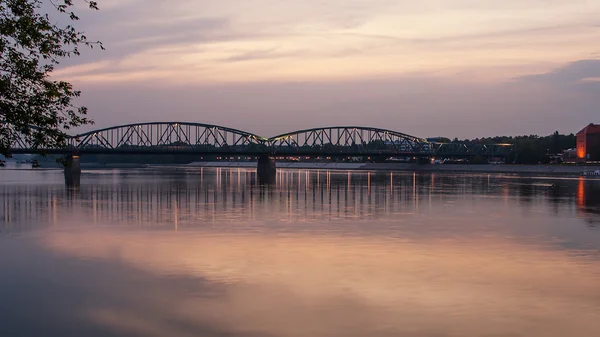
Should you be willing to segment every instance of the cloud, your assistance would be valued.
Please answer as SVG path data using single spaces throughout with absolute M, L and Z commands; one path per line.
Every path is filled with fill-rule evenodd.
M 402 44 L 414 44 L 418 45 L 431 44 L 475 43 L 481 47 L 481 43 L 486 41 L 494 43 L 499 39 L 506 42 L 506 39 L 520 38 L 516 40 L 530 45 L 533 43 L 539 43 L 539 41 L 531 40 L 525 41 L 524 37 L 531 39 L 547 36 L 550 34 L 557 35 L 569 35 L 573 33 L 593 27 L 591 23 L 587 23 L 571 23 L 559 25 L 553 24 L 553 25 L 529 27 L 517 29 L 509 28 L 498 29 L 490 32 L 484 32 L 476 31 L 463 34 L 442 34 L 432 37 L 419 37 L 405 38 L 392 35 L 381 35 L 357 34 L 345 33 L 348 35 L 354 35 L 366 38 L 388 41 L 391 41 Z
M 156 49 L 164 49 L 173 46 L 187 46 L 195 44 L 234 40 L 243 37 L 231 33 L 228 28 L 229 22 L 227 18 L 211 17 L 200 17 L 164 22 L 157 22 L 149 24 L 139 23 L 126 23 L 116 20 L 110 28 L 88 29 L 98 33 L 90 35 L 91 39 L 103 41 L 106 51 L 93 51 L 85 52 L 84 57 L 67 59 L 62 62 L 63 66 L 70 66 L 75 64 L 86 63 L 104 60 L 119 60 L 130 55 Z
M 325 80 L 329 79 L 424 72 L 435 73 L 479 68 L 481 74 L 499 67 L 529 67 L 568 61 L 584 53 L 590 55 L 593 43 L 600 37 L 592 13 L 600 13 L 600 6 L 589 6 L 582 0 L 575 0 L 566 4 L 554 0 L 542 7 L 540 1 L 523 2 L 510 0 L 498 3 L 457 0 L 450 3 L 436 1 L 338 0 L 320 2 L 260 0 L 246 1 L 185 1 L 135 0 L 107 1 L 99 12 L 80 9 L 81 20 L 76 24 L 93 40 L 102 40 L 107 50 L 85 52 L 83 56 L 65 60 L 58 69 L 61 79 L 80 82 L 103 82 L 107 85 L 117 82 L 159 81 L 165 83 L 261 81 Z M 524 74 L 499 70 L 494 76 L 506 79 Z M 82 68 L 68 69 L 83 64 L 94 70 L 85 73 Z M 558 19 L 548 20 L 558 13 L 562 14 Z
M 357 64 L 390 62 L 396 56 L 404 59 L 389 71 L 398 73 L 401 68 L 430 67 L 447 67 L 450 62 L 457 66 L 472 65 L 475 52 L 482 53 L 475 62 L 505 63 L 517 55 L 522 59 L 533 59 L 531 45 L 535 43 L 537 52 L 545 58 L 565 57 L 566 50 L 581 49 L 599 36 L 594 32 L 593 19 L 580 13 L 585 4 L 576 0 L 566 5 L 554 1 L 547 7 L 536 9 L 537 1 L 524 4 L 514 1 L 474 4 L 470 1 L 461 0 L 448 4 L 431 1 L 416 4 L 406 1 L 369 1 L 355 0 L 319 2 L 257 0 L 245 2 L 233 1 L 214 2 L 202 1 L 167 2 L 156 0 L 131 0 L 118 2 L 108 2 L 107 7 L 97 12 L 81 10 L 82 20 L 76 24 L 91 38 L 102 40 L 107 48 L 107 52 L 88 52 L 83 57 L 65 60 L 64 66 L 109 59 L 114 60 L 172 47 L 191 48 L 203 46 L 217 56 L 197 61 L 210 65 L 217 60 L 229 63 L 234 60 L 268 56 L 253 52 L 275 49 L 282 55 L 291 60 L 306 56 L 302 53 L 293 57 L 297 50 L 304 50 L 323 59 L 333 57 L 348 50 L 358 50 L 352 68 L 356 68 Z M 564 11 L 559 20 L 545 20 L 542 16 Z M 589 14 L 600 10 L 600 6 L 585 6 Z M 573 47 L 555 49 L 557 43 Z M 429 60 L 426 65 L 420 63 L 423 58 Z M 544 54 L 551 45 L 552 51 Z M 525 14 L 537 19 L 525 18 Z M 289 63 L 288 68 L 297 66 Z M 489 15 L 498 10 L 497 15 Z
M 595 79 L 600 77 L 600 59 L 589 59 L 585 60 L 580 60 L 570 63 L 546 73 L 522 76 L 519 80 L 543 83 L 553 85 L 558 85 L 581 84 L 587 82 L 593 82 L 589 79 Z
M 284 52 L 279 52 L 275 49 L 269 49 L 265 50 L 256 50 L 233 55 L 222 60 L 228 62 L 238 62 L 245 61 L 258 60 L 277 59 L 289 57 L 296 57 L 308 54 L 306 50 L 300 50 Z
M 463 0 L 452 1 L 356 0 L 307 1 L 293 0 L 207 1 L 113 0 L 98 12 L 84 11 L 78 23 L 90 38 L 102 40 L 108 50 L 87 52 L 83 57 L 65 61 L 54 75 L 74 83 L 83 93 L 82 104 L 87 105 L 99 126 L 161 119 L 166 113 L 176 119 L 225 124 L 270 135 L 284 130 L 332 124 L 362 124 L 368 115 L 369 123 L 421 136 L 442 135 L 471 138 L 493 134 L 549 133 L 553 131 L 574 132 L 597 116 L 599 78 L 596 42 L 600 36 L 597 22 L 600 6 L 584 0 L 562 1 L 526 1 L 510 0 L 499 2 Z

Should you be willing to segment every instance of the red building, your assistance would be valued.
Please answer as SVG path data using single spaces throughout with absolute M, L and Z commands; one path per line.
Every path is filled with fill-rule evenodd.
M 600 125 L 594 124 L 590 124 L 577 133 L 577 158 L 582 161 L 600 161 Z

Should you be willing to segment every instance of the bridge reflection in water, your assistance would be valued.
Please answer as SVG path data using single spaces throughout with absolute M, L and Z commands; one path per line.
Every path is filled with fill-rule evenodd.
M 553 184 L 540 184 L 529 178 L 494 176 L 447 175 L 379 172 L 375 173 L 305 170 L 280 170 L 275 185 L 260 185 L 255 170 L 235 169 L 176 170 L 89 171 L 85 173 L 96 178 L 85 180 L 97 182 L 74 189 L 55 184 L 39 185 L 0 185 L 0 226 L 13 231 L 25 230 L 29 227 L 63 224 L 84 219 L 93 223 L 113 223 L 143 226 L 171 227 L 177 229 L 187 226 L 209 226 L 220 223 L 243 225 L 246 220 L 262 220 L 267 227 L 269 220 L 295 223 L 300 219 L 311 224 L 318 220 L 335 223 L 350 220 L 369 220 L 386 219 L 409 222 L 415 214 L 431 214 L 444 223 L 444 209 L 451 213 L 452 204 L 468 199 L 473 207 L 481 206 L 487 198 L 504 198 L 508 210 L 510 203 L 545 207 L 555 213 L 573 213 L 593 227 L 600 222 L 600 181 L 583 180 L 561 180 Z

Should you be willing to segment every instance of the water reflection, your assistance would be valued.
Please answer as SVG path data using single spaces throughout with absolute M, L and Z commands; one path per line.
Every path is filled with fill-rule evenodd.
M 587 182 L 584 178 L 580 178 L 577 187 L 577 198 L 578 212 L 579 216 L 592 226 L 597 227 L 600 223 L 600 184 L 594 184 Z
M 0 320 L 10 336 L 422 336 L 591 336 L 600 329 L 600 231 L 592 230 L 599 217 L 598 181 L 574 179 L 542 179 L 515 176 L 305 171 L 280 171 L 275 186 L 260 186 L 253 171 L 223 170 L 153 170 L 84 172 L 80 189 L 67 189 L 45 176 L 43 184 L 0 184 L 0 269 L 5 277 L 0 278 Z
M 250 219 L 267 214 L 277 215 L 281 219 L 305 218 L 332 221 L 348 219 L 373 220 L 389 218 L 394 215 L 419 213 L 424 205 L 429 212 L 445 211 L 438 209 L 461 200 L 472 201 L 501 198 L 506 202 L 524 207 L 530 204 L 547 207 L 555 213 L 569 214 L 576 205 L 578 215 L 590 224 L 597 223 L 600 218 L 600 182 L 586 179 L 541 181 L 535 179 L 509 176 L 427 175 L 396 173 L 370 173 L 318 171 L 279 171 L 276 186 L 257 185 L 255 172 L 246 170 L 203 170 L 179 172 L 149 171 L 93 172 L 87 177 L 89 183 L 75 189 L 50 184 L 38 185 L 0 184 L 0 211 L 3 215 L 0 222 L 8 226 L 56 224 L 70 218 L 72 212 L 90 215 L 93 222 L 104 221 L 144 224 L 161 224 L 184 221 L 217 221 L 225 215 L 226 221 Z

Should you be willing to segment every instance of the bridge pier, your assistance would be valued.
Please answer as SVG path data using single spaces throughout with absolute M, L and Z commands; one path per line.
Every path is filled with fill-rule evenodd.
M 79 156 L 74 155 L 66 157 L 64 164 L 64 173 L 65 183 L 67 187 L 79 187 L 80 185 L 81 170 Z
M 258 160 L 257 167 L 257 174 L 259 183 L 264 184 L 271 184 L 275 183 L 276 179 L 276 162 L 275 158 L 268 155 L 261 155 Z
M 417 157 L 417 164 L 420 165 L 426 165 L 431 163 L 430 159 L 426 157 Z

